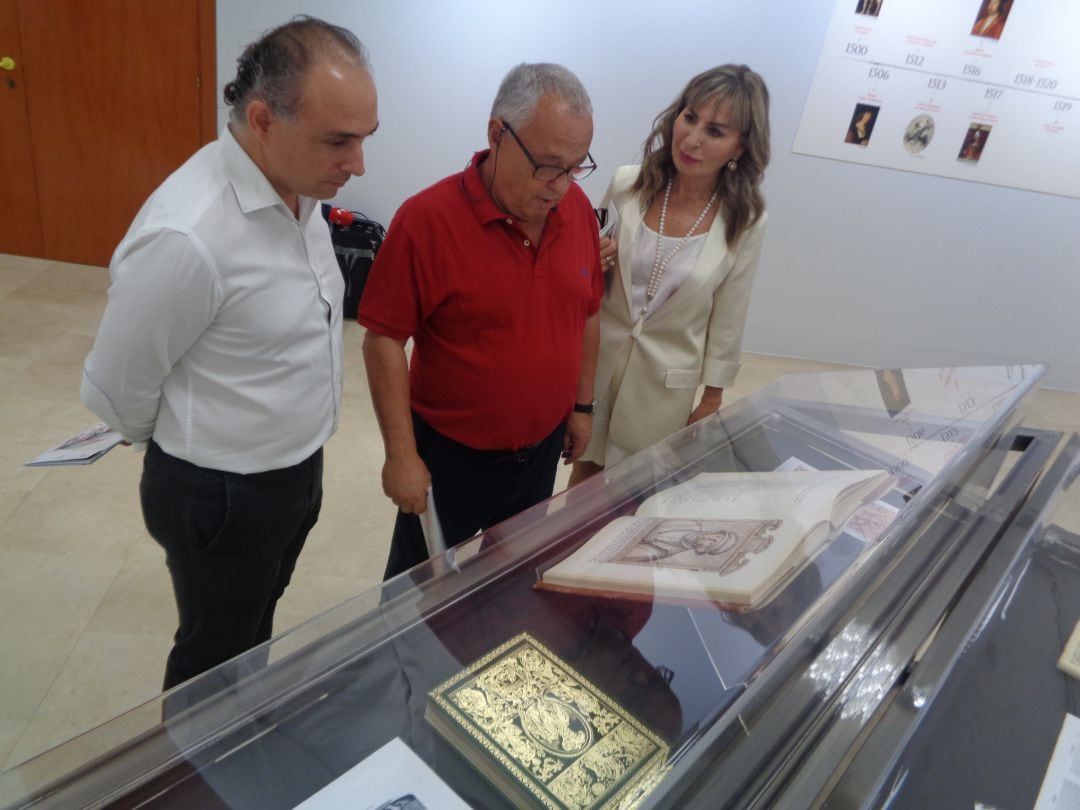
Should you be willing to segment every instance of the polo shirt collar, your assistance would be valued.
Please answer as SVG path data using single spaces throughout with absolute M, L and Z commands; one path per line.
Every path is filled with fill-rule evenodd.
M 491 156 L 491 150 L 487 149 L 475 153 L 469 165 L 464 171 L 463 184 L 465 195 L 476 217 L 481 225 L 487 225 L 494 221 L 505 221 L 508 216 L 517 219 L 498 207 L 488 192 L 487 186 L 479 168 L 480 164 Z M 555 219 L 561 223 L 565 221 L 565 215 L 557 206 L 548 213 L 548 221 Z
M 221 160 L 228 178 L 233 188 L 241 211 L 246 214 L 265 208 L 281 205 L 288 211 L 288 207 L 261 170 L 238 142 L 227 124 L 219 136 Z M 301 220 L 306 220 L 314 206 L 311 198 L 299 197 Z

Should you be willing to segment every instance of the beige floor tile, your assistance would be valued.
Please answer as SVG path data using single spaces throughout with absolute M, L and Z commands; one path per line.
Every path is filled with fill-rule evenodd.
M 319 521 L 309 538 L 301 559 L 313 566 L 312 574 L 366 579 L 381 577 L 396 514 L 395 506 L 383 495 L 379 471 L 364 470 L 358 465 L 347 464 L 339 468 L 335 465 L 336 455 L 328 450 L 323 504 Z
M 395 508 L 382 492 L 381 473 L 384 451 L 363 373 L 361 346 L 363 331 L 358 325 L 348 324 L 345 333 L 346 355 L 346 382 L 339 430 L 325 446 L 324 500 L 319 522 L 310 536 L 300 562 L 298 574 L 363 581 L 381 580 L 396 512 Z
M 16 357 L 5 356 L 2 352 L 2 346 L 0 346 L 0 391 L 7 393 L 16 385 L 13 381 L 15 377 L 28 367 L 34 358 L 25 355 Z
M 5 261 L 8 257 L 0 255 L 0 296 L 6 297 L 31 281 L 42 270 L 35 268 L 8 266 Z
M 13 721 L 0 719 L 0 767 L 7 760 L 15 746 L 18 739 L 28 723 L 24 721 Z M 4 801 L 4 797 L 0 795 L 0 802 Z
M 9 391 L 18 396 L 42 399 L 58 395 L 74 404 L 79 402 L 79 393 L 82 377 L 82 365 L 93 344 L 93 333 L 89 330 L 82 333 L 69 329 L 55 341 L 40 351 L 18 374 L 11 377 Z M 89 419 L 95 418 L 88 411 L 84 411 Z
M 172 642 L 169 636 L 86 631 L 78 641 L 31 721 L 8 757 L 8 766 L 24 761 L 133 708 L 159 694 L 165 658 Z
M 31 720 L 85 628 L 92 614 L 116 577 L 119 567 L 118 561 L 74 558 L 36 553 L 0 552 L 0 706 L 0 720 L 26 722 Z
M 346 396 L 355 395 L 367 400 L 370 409 L 370 398 L 363 361 L 362 346 L 365 332 L 364 328 L 354 321 L 345 322 L 343 333 L 344 350 L 346 361 L 343 388 Z
M 0 396 L 0 424 L 20 426 L 0 446 L 0 490 L 19 489 L 25 491 L 33 488 L 44 479 L 46 470 L 20 467 L 23 463 L 58 444 L 98 420 L 78 403 L 77 394 L 72 398 L 17 396 L 6 393 Z
M 6 254 L 0 254 L 0 269 L 5 277 L 27 277 L 39 271 L 46 269 L 54 264 L 52 260 Z
M 15 257 L 0 253 L 0 295 L 5 297 L 34 280 L 37 275 L 45 271 L 52 263 L 46 260 L 29 260 L 24 257 Z
M 328 458 L 333 457 L 337 470 L 326 469 L 326 474 L 343 475 L 350 474 L 357 468 L 368 474 L 372 473 L 380 474 L 384 453 L 384 449 L 375 418 L 368 402 L 358 404 L 359 395 L 346 395 L 337 432 L 326 445 Z
M 106 300 L 109 283 L 109 275 L 107 269 L 55 262 L 23 283 L 9 295 L 9 300 L 39 304 L 74 306 L 78 308 L 101 308 Z
M 294 579 L 278 606 L 275 616 L 275 633 L 281 633 L 330 609 L 378 585 L 381 581 L 382 565 L 376 579 L 359 579 L 313 575 L 303 570 L 302 558 Z
M 71 330 L 72 309 L 63 305 L 40 303 L 13 300 L 9 295 L 0 300 L 0 356 L 11 358 L 20 357 L 35 357 Z
M 28 723 L 34 717 L 48 691 L 83 632 L 82 626 L 70 627 L 79 623 L 57 604 L 52 610 L 52 615 L 63 614 L 58 617 L 69 628 L 57 630 L 40 627 L 16 627 L 5 624 L 0 630 L 0 696 L 0 721 Z
M 0 528 L 0 549 L 44 552 L 96 559 L 123 559 L 131 546 L 145 543 L 146 536 L 139 504 L 137 487 L 140 461 L 130 448 L 116 448 L 93 465 L 55 468 L 50 470 Z
M 14 375 L 11 387 L 4 390 L 0 397 L 0 418 L 6 424 L 19 425 L 20 429 L 10 435 L 12 439 L 32 442 L 36 445 L 45 442 L 43 450 L 69 437 L 97 419 L 79 402 L 77 386 L 74 390 L 67 387 L 55 389 L 43 397 L 39 387 L 37 396 L 30 394 L 24 395 L 19 389 L 17 379 L 22 377 L 33 363 L 32 358 L 21 371 Z
M 298 573 L 306 572 L 315 576 L 344 577 L 350 579 L 381 579 L 389 547 L 395 513 L 389 501 L 378 504 L 378 511 L 366 514 L 356 508 L 352 501 L 338 505 L 330 497 L 326 497 L 323 504 L 322 517 L 310 535 L 300 559 L 302 567 Z M 339 506 L 345 507 L 349 512 L 342 514 Z
M 0 527 L 11 516 L 27 496 L 30 488 L 28 486 L 25 490 L 21 490 L 14 488 L 5 490 L 0 488 Z
M 7 633 L 27 631 L 66 633 L 83 630 L 108 590 L 113 586 L 121 567 L 122 560 L 92 557 L 80 557 L 34 552 L 0 551 L 0 639 Z
M 87 630 L 123 634 L 173 635 L 177 624 L 177 615 L 170 577 L 166 567 L 164 551 L 147 535 L 145 544 L 133 549 L 123 561 L 111 586 L 101 599 L 87 624 Z
M 1028 423 L 1036 423 L 1069 431 L 1075 431 L 1080 430 L 1080 395 L 1060 391 L 1045 389 L 1040 389 L 1034 395 L 1029 411 Z
M 24 463 L 54 446 L 76 432 L 74 429 L 68 436 L 59 435 L 56 439 L 52 433 L 47 440 L 44 435 L 35 434 L 29 431 L 26 435 L 14 437 L 0 445 L 0 491 L 11 493 L 17 492 L 25 494 L 31 492 L 48 477 L 51 469 L 43 467 L 24 467 Z M 0 402 L 0 411 L 4 410 Z

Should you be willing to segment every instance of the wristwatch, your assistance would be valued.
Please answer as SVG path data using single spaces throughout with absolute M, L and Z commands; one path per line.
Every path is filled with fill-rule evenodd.
M 595 404 L 595 400 L 589 403 L 575 403 L 573 409 L 574 413 L 580 413 L 588 415 L 593 415 Z

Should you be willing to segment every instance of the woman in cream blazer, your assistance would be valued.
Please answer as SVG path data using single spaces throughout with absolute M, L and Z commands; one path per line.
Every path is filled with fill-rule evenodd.
M 602 306 L 593 431 L 589 448 L 573 470 L 572 484 L 718 410 L 723 389 L 733 383 L 738 370 L 743 328 L 767 219 L 758 187 L 769 157 L 768 96 L 763 80 L 745 66 L 725 65 L 695 77 L 670 107 L 658 116 L 645 149 L 643 165 L 618 168 L 604 202 L 617 221 L 616 230 L 600 247 L 608 282 Z M 681 283 L 663 291 L 663 275 L 685 249 Z M 663 234 L 654 253 L 637 241 L 656 238 L 657 229 Z M 706 385 L 700 405 L 694 406 L 697 389 Z M 677 207 L 680 191 L 686 203 L 681 218 Z M 656 307 L 648 306 L 659 290 Z M 701 197 L 709 198 L 702 211 Z

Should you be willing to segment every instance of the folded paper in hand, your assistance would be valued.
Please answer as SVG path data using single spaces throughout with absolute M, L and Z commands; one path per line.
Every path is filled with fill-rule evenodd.
M 120 433 L 99 422 L 91 426 L 44 453 L 27 462 L 23 466 L 87 465 L 94 462 L 123 440 Z

